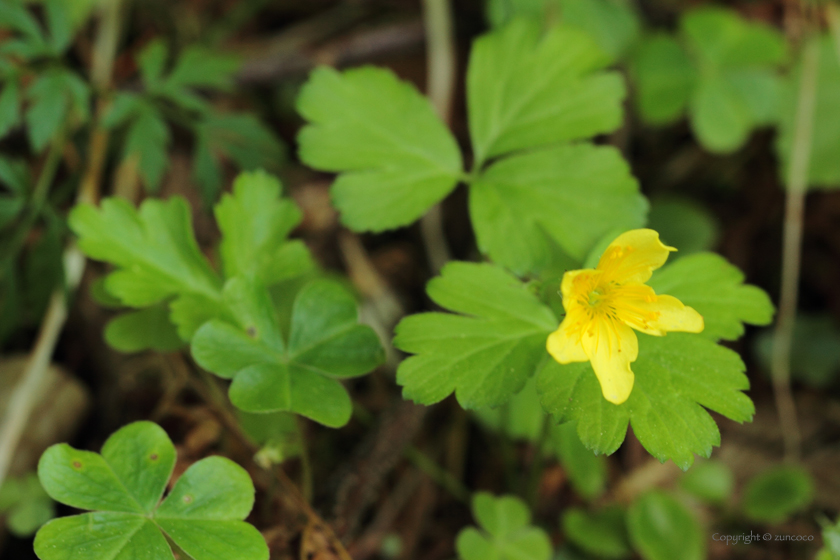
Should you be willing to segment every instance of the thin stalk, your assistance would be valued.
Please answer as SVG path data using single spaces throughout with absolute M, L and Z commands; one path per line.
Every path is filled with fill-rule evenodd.
M 460 481 L 454 477 L 451 473 L 439 465 L 425 454 L 413 446 L 408 446 L 404 452 L 407 459 L 442 488 L 449 492 L 454 497 L 465 504 L 469 504 L 471 494 L 467 487 Z
M 455 80 L 456 59 L 451 7 L 448 0 L 423 0 L 423 12 L 426 34 L 427 56 L 427 94 L 438 115 L 446 124 L 450 123 Z M 436 275 L 451 258 L 443 227 L 443 218 L 440 202 L 429 210 L 420 222 L 421 232 L 430 268 Z
M 819 65 L 819 44 L 815 41 L 807 41 L 804 46 L 802 72 L 800 80 L 794 133 L 787 184 L 786 203 L 783 240 L 781 290 L 776 329 L 774 333 L 771 371 L 777 410 L 784 442 L 786 461 L 799 461 L 801 438 L 790 382 L 790 359 L 797 303 L 805 195 L 808 183 L 813 126 Z

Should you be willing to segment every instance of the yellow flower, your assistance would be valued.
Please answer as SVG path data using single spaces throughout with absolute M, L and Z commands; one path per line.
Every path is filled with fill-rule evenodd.
M 622 234 L 609 245 L 601 256 L 596 269 L 586 269 L 565 272 L 561 287 L 566 316 L 557 330 L 547 338 L 547 351 L 561 364 L 589 361 L 600 383 L 603 395 L 610 402 L 620 404 L 627 400 L 633 387 L 635 377 L 629 365 L 637 359 L 638 343 L 634 329 L 650 335 L 663 336 L 670 331 L 699 332 L 704 328 L 703 318 L 695 309 L 686 306 L 675 297 L 656 294 L 652 288 L 644 284 L 651 277 L 652 271 L 664 265 L 670 251 L 677 250 L 660 243 L 658 232 L 648 229 L 636 229 Z

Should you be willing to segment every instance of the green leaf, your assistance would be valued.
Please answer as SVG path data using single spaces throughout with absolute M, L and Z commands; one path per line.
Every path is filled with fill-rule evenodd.
M 0 94 L 0 139 L 6 136 L 20 121 L 20 88 L 19 83 L 15 80 L 9 79 L 5 79 L 2 91 Z
M 709 503 L 721 504 L 727 501 L 732 494 L 734 487 L 734 476 L 730 468 L 724 463 L 717 461 L 702 461 L 695 465 L 681 477 L 679 483 L 682 488 L 697 497 Z
M 502 432 L 512 439 L 517 440 L 526 440 L 533 443 L 540 441 L 546 417 L 539 403 L 539 396 L 536 391 L 533 376 L 526 383 L 522 389 L 509 401 L 502 406 L 493 408 L 477 408 L 473 412 L 482 424 L 498 432 Z
M 301 91 L 297 104 L 298 110 L 309 123 L 299 134 L 300 156 L 304 163 L 316 169 L 341 173 L 332 187 L 333 201 L 341 213 L 341 220 L 353 230 L 381 231 L 410 224 L 424 214 L 428 208 L 443 198 L 454 188 L 462 173 L 461 155 L 454 138 L 435 114 L 431 105 L 413 86 L 400 80 L 388 70 L 366 67 L 341 72 L 321 66 L 313 72 Z
M 148 349 L 152 349 L 161 352 L 169 352 L 182 347 L 185 343 L 178 334 L 177 328 L 170 319 L 168 308 L 164 305 L 158 304 L 139 311 L 123 314 L 110 321 L 104 330 L 104 337 L 110 346 L 122 352 L 135 352 Z
M 578 494 L 587 499 L 591 500 L 598 497 L 604 492 L 607 482 L 607 465 L 604 457 L 595 454 L 582 443 L 577 433 L 577 428 L 575 422 L 569 422 L 552 426 L 549 440 L 567 474 L 572 485 Z
M 211 299 L 218 299 L 221 283 L 200 251 L 193 235 L 189 206 L 183 198 L 173 197 L 166 201 L 147 199 L 138 211 L 127 202 L 118 198 L 104 199 L 100 208 L 87 204 L 79 205 L 70 213 L 69 225 L 79 237 L 79 245 L 89 257 L 111 263 L 120 268 L 108 277 L 105 288 L 128 306 L 145 307 L 183 293 L 203 295 Z
M 222 90 L 230 90 L 233 85 L 233 74 L 239 69 L 240 61 L 238 57 L 212 51 L 203 47 L 194 45 L 186 48 L 179 56 L 172 71 L 166 79 L 168 87 L 180 87 L 187 86 L 208 88 Z
M 46 451 L 39 464 L 39 475 L 48 494 L 57 500 L 74 507 L 99 511 L 55 520 L 44 526 L 35 538 L 35 551 L 42 560 L 67 560 L 84 557 L 93 560 L 127 559 L 156 560 L 174 557 L 162 532 L 194 560 L 213 560 L 219 558 L 234 560 L 268 559 L 268 548 L 255 528 L 243 522 L 253 506 L 254 488 L 246 471 L 226 458 L 212 457 L 196 462 L 180 477 L 163 503 L 159 503 L 175 464 L 175 449 L 165 432 L 154 423 L 136 422 L 121 429 L 108 439 L 102 449 L 102 455 L 73 449 L 65 444 L 55 445 Z
M 580 508 L 567 509 L 562 518 L 562 527 L 570 541 L 588 553 L 600 558 L 619 559 L 628 557 L 632 553 L 625 523 L 625 513 L 619 506 L 611 506 L 599 511 L 588 512 Z
M 69 8 L 67 0 L 44 0 L 45 14 L 50 36 L 49 41 L 54 53 L 59 56 L 63 54 L 71 44 L 73 37 L 73 22 L 70 16 Z
M 137 109 L 137 114 L 129 127 L 124 147 L 124 159 L 133 157 L 137 158 L 138 170 L 146 188 L 150 192 L 155 192 L 159 189 L 161 180 L 168 166 L 168 148 L 170 141 L 169 129 L 160 113 L 150 104 L 144 103 Z
M 155 39 L 146 45 L 138 55 L 137 60 L 142 80 L 146 88 L 150 90 L 157 88 L 162 79 L 169 53 L 169 50 L 164 42 L 160 39 Z
M 808 507 L 812 502 L 814 495 L 814 483 L 810 474 L 800 466 L 774 466 L 749 481 L 745 490 L 742 505 L 744 512 L 750 519 L 772 523 L 779 523 L 788 519 L 791 515 Z
M 472 507 L 473 513 L 482 530 L 471 527 L 463 529 L 458 535 L 456 541 L 456 549 L 461 560 L 484 560 L 491 557 L 500 560 L 549 560 L 552 550 L 551 543 L 546 532 L 539 528 L 530 525 L 531 517 L 526 505 L 518 498 L 511 496 L 495 497 L 483 491 L 474 495 Z
M 470 188 L 470 213 L 480 249 L 494 260 L 520 274 L 543 268 L 550 259 L 551 249 L 546 234 L 572 257 L 582 260 L 596 241 L 613 229 L 629 229 L 643 225 L 647 205 L 627 164 L 616 149 L 585 144 L 573 144 L 546 149 L 506 158 L 490 166 Z
M 704 407 L 738 422 L 750 421 L 754 413 L 753 403 L 742 391 L 749 388 L 749 381 L 743 372 L 745 367 L 738 354 L 705 338 L 690 334 L 672 333 L 660 338 L 639 333 L 639 358 L 631 365 L 635 376 L 635 384 L 628 400 L 619 406 L 604 400 L 597 378 L 588 362 L 562 365 L 553 360 L 546 360 L 538 374 L 537 385 L 543 407 L 561 422 L 576 420 L 578 434 L 585 445 L 597 453 L 612 454 L 624 440 L 628 423 L 632 423 L 634 434 L 648 451 L 661 462 L 670 459 L 685 471 L 694 461 L 694 453 L 709 458 L 713 446 L 720 445 L 720 434 L 716 424 Z
M 782 82 L 781 78 L 773 70 L 748 68 L 725 74 L 730 86 L 737 91 L 749 111 L 751 120 L 754 125 L 773 125 L 777 123 L 779 117 Z
M 687 198 L 675 197 L 658 197 L 651 200 L 650 212 L 648 218 L 648 227 L 658 232 L 663 243 L 680 249 L 670 257 L 672 263 L 677 258 L 691 254 L 712 249 L 720 236 L 720 227 L 715 216 L 702 206 Z
M 286 157 L 285 148 L 271 131 L 258 118 L 250 114 L 218 114 L 210 113 L 196 128 L 197 140 L 194 167 L 194 176 L 202 188 L 202 192 L 206 201 L 211 202 L 217 198 L 222 181 L 218 158 L 222 156 L 232 159 L 240 169 L 251 171 L 261 168 L 278 169 Z
M 787 55 L 787 45 L 782 34 L 778 31 L 764 24 L 743 19 L 734 10 L 708 5 L 691 10 L 682 17 L 680 22 L 681 32 L 688 47 L 698 58 L 702 64 L 717 67 L 762 66 L 775 65 L 783 62 Z
M 41 487 L 36 474 L 28 473 L 27 475 L 17 478 L 6 478 L 0 490 L 0 514 L 6 515 L 6 525 L 12 534 L 20 538 L 28 537 L 35 533 L 37 529 L 55 516 L 55 508 L 53 502 Z
M 25 116 L 30 143 L 34 151 L 40 152 L 55 135 L 68 118 L 74 116 L 81 120 L 86 120 L 89 115 L 88 101 L 89 89 L 86 83 L 74 73 L 60 68 L 55 68 L 43 72 L 27 90 L 27 94 L 30 104 Z
M 546 354 L 545 345 L 548 334 L 557 328 L 558 320 L 519 280 L 494 265 L 455 262 L 445 266 L 440 277 L 433 279 L 426 288 L 430 297 L 437 305 L 463 315 L 436 312 L 413 315 L 403 319 L 396 328 L 395 347 L 417 355 L 402 361 L 397 372 L 397 383 L 403 385 L 403 397 L 426 405 L 438 402 L 454 391 L 461 406 L 468 409 L 499 405 L 507 401 L 522 388 Z
M 730 153 L 741 147 L 749 135 L 752 125 L 750 109 L 737 90 L 722 76 L 701 79 L 691 101 L 691 126 L 702 146 L 713 153 Z
M 840 369 L 840 332 L 832 316 L 825 314 L 801 314 L 796 317 L 791 351 L 790 366 L 793 377 L 815 388 L 825 388 L 835 380 Z M 760 333 L 755 341 L 756 352 L 765 371 L 769 372 L 772 361 L 773 331 L 768 329 Z
M 807 184 L 815 188 L 840 188 L 840 160 L 837 156 L 837 147 L 840 143 L 840 127 L 836 126 L 840 119 L 840 63 L 835 45 L 831 37 L 826 35 L 812 40 L 815 44 L 805 45 L 803 52 L 809 48 L 817 48 L 819 52 L 819 60 L 817 84 L 811 140 L 811 150 Z M 789 171 L 790 159 L 794 142 L 796 115 L 802 70 L 801 56 L 782 88 L 780 104 L 780 119 L 776 145 L 776 152 L 782 164 L 779 168 L 780 177 L 786 184 Z
M 660 125 L 672 123 L 681 117 L 689 101 L 697 79 L 697 73 L 688 56 L 680 44 L 672 37 L 663 33 L 657 33 L 643 40 L 636 49 L 631 62 L 631 73 L 636 85 L 636 105 L 643 120 L 651 124 Z
M 288 235 L 301 221 L 302 215 L 295 203 L 288 199 L 280 199 L 282 186 L 276 178 L 262 171 L 240 174 L 234 182 L 232 194 L 225 195 L 215 209 L 216 218 L 223 237 L 219 250 L 225 275 L 229 278 L 239 275 L 255 274 L 258 279 L 267 286 L 304 273 L 312 269 L 313 265 L 307 249 L 299 242 L 288 242 Z
M 558 13 L 560 9 L 560 0 L 488 0 L 485 5 L 487 18 L 492 27 L 500 27 L 519 17 L 526 17 L 539 20 L 543 20 Z
M 639 33 L 640 23 L 639 18 L 631 6 L 631 3 L 624 0 L 560 0 L 560 12 L 563 22 L 571 26 L 579 28 L 590 35 L 604 52 L 608 53 L 613 60 L 621 58 L 635 41 Z
M 138 112 L 138 110 L 146 108 L 148 104 L 144 102 L 142 96 L 129 92 L 120 92 L 115 95 L 102 120 L 102 125 L 107 128 L 111 129 L 126 122 Z
M 599 72 L 610 60 L 586 34 L 578 30 L 562 26 L 549 30 L 543 37 L 538 23 L 519 18 L 500 30 L 483 36 L 475 41 L 469 63 L 467 83 L 470 132 L 477 169 L 489 158 L 508 152 L 540 147 L 561 142 L 585 138 L 614 130 L 621 124 L 621 102 L 625 93 L 621 78 L 615 72 Z
M 704 538 L 700 525 L 692 513 L 676 499 L 661 491 L 656 490 L 644 494 L 632 504 L 627 514 L 627 524 L 631 541 L 644 560 L 672 560 L 677 557 L 683 560 L 700 560 L 706 557 Z
M 312 281 L 298 293 L 293 307 L 288 345 L 283 340 L 276 311 L 264 286 L 238 277 L 228 280 L 223 297 L 237 319 L 237 324 L 216 320 L 209 321 L 198 330 L 192 341 L 192 353 L 199 365 L 220 376 L 233 379 L 230 389 L 230 399 L 237 407 L 249 412 L 292 411 L 331 427 L 342 427 L 350 418 L 352 406 L 348 395 L 337 379 L 364 375 L 383 361 L 384 354 L 379 340 L 371 328 L 357 324 L 356 301 L 338 283 L 324 280 Z
M 744 334 L 744 323 L 756 325 L 767 325 L 772 321 L 774 308 L 767 294 L 758 287 L 743 284 L 744 275 L 738 268 L 730 264 L 722 257 L 713 253 L 699 253 L 682 258 L 655 272 L 649 284 L 657 293 L 672 295 L 688 306 L 693 307 L 704 317 L 705 328 L 699 335 L 715 340 L 735 340 Z

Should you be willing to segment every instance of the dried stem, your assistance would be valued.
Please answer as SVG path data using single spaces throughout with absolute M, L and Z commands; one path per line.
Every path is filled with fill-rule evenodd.
M 801 437 L 790 382 L 790 358 L 797 303 L 805 195 L 808 183 L 815 104 L 819 65 L 819 44 L 815 41 L 805 42 L 795 119 L 795 127 L 788 175 L 782 261 L 781 292 L 776 329 L 774 333 L 771 371 L 777 409 L 784 441 L 786 460 L 795 461 L 799 460 Z
M 451 111 L 455 79 L 455 52 L 451 8 L 448 0 L 423 0 L 427 50 L 427 94 L 439 116 L 448 125 L 451 120 Z M 440 204 L 435 204 L 420 221 L 421 231 L 432 273 L 437 274 L 451 257 L 444 233 L 442 212 Z

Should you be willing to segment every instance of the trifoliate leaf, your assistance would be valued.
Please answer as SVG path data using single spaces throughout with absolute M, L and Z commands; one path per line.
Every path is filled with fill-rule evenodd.
M 658 232 L 663 243 L 670 246 L 679 248 L 678 252 L 670 254 L 670 262 L 691 254 L 712 249 L 720 236 L 720 226 L 715 217 L 704 207 L 686 198 L 676 197 L 659 197 L 651 200 L 651 204 L 648 220 L 648 227 Z
M 745 513 L 750 519 L 773 523 L 783 522 L 793 514 L 806 508 L 813 501 L 814 491 L 814 483 L 810 474 L 800 466 L 775 466 L 763 472 L 751 480 L 745 489 L 742 506 Z
M 705 328 L 699 335 L 715 340 L 735 340 L 744 334 L 744 323 L 756 325 L 768 325 L 772 320 L 774 308 L 767 294 L 758 287 L 743 284 L 744 274 L 720 256 L 713 253 L 699 253 L 684 257 L 655 272 L 649 283 L 657 293 L 672 295 L 688 306 L 693 307 L 704 317 Z
M 631 541 L 644 560 L 670 560 L 677 558 L 684 560 L 699 560 L 706 558 L 704 536 L 700 524 L 691 511 L 673 497 L 656 489 L 643 495 L 633 503 L 627 513 L 627 525 Z
M 220 376 L 233 379 L 230 390 L 231 401 L 238 407 L 249 412 L 292 411 L 331 427 L 341 427 L 349 421 L 352 410 L 350 398 L 338 379 L 364 375 L 383 361 L 384 355 L 379 339 L 369 327 L 358 324 L 356 301 L 340 285 L 332 281 L 318 280 L 311 282 L 298 293 L 292 310 L 291 325 L 287 343 L 283 340 L 276 311 L 264 286 L 237 277 L 228 281 L 224 290 L 224 298 L 236 320 L 236 324 L 219 320 L 211 320 L 200 328 L 192 340 L 192 354 L 199 365 Z
M 718 153 L 726 153 L 734 151 L 745 142 L 752 128 L 751 112 L 748 105 L 742 98 L 739 91 L 735 88 L 722 76 L 703 78 L 694 93 L 691 102 L 691 124 L 693 131 L 702 145 L 710 151 Z
M 803 52 L 809 48 L 817 48 L 819 52 L 819 61 L 815 104 L 813 108 L 814 114 L 811 130 L 811 149 L 808 176 L 808 185 L 817 188 L 840 188 L 840 160 L 837 156 L 837 147 L 840 143 L 840 128 L 836 124 L 840 118 L 840 63 L 834 41 L 830 36 L 823 36 L 812 40 L 818 44 L 804 47 Z M 776 146 L 776 151 L 782 163 L 779 169 L 780 176 L 786 184 L 795 134 L 796 116 L 802 72 L 802 60 L 800 59 L 783 85 L 780 104 L 780 120 Z
M 520 390 L 546 355 L 545 347 L 547 335 L 556 329 L 558 322 L 551 310 L 545 306 L 516 278 L 499 268 L 490 264 L 450 263 L 442 271 L 441 276 L 432 280 L 426 288 L 430 298 L 442 307 L 461 314 L 431 313 L 416 314 L 403 319 L 396 328 L 395 347 L 417 355 L 402 361 L 397 372 L 397 383 L 403 385 L 403 397 L 427 405 L 442 400 L 454 391 L 461 406 L 468 409 L 499 405 L 507 401 Z
M 778 31 L 764 24 L 743 19 L 733 10 L 716 6 L 707 5 L 691 10 L 684 15 L 680 22 L 681 32 L 689 48 L 704 64 L 719 67 L 753 66 L 772 65 L 783 62 L 787 53 L 787 45 L 782 34 Z
M 56 500 L 76 508 L 95 511 L 48 522 L 37 534 L 34 545 L 36 554 L 43 560 L 69 560 L 82 557 L 97 560 L 132 558 L 153 560 L 174 559 L 166 536 L 194 560 L 213 560 L 220 557 L 235 560 L 268 559 L 269 553 L 265 541 L 256 529 L 243 521 L 254 504 L 254 487 L 246 471 L 228 459 L 215 456 L 194 463 L 178 480 L 161 504 L 161 498 L 174 467 L 176 455 L 172 442 L 160 427 L 150 422 L 136 422 L 117 431 L 106 441 L 101 454 L 77 450 L 65 444 L 54 445 L 45 452 L 39 464 L 39 476 L 48 494 Z
M 402 81 L 385 69 L 366 67 L 340 72 L 322 66 L 315 70 L 301 91 L 297 104 L 300 114 L 311 123 L 299 133 L 300 157 L 308 165 L 317 169 L 341 173 L 332 187 L 333 200 L 340 212 L 342 221 L 354 230 L 380 231 L 410 224 L 424 214 L 428 208 L 443 198 L 454 188 L 462 173 L 461 155 L 455 140 L 437 116 L 429 102 L 410 84 Z
M 588 512 L 580 508 L 572 508 L 567 510 L 563 516 L 562 523 L 563 530 L 571 542 L 587 552 L 599 558 L 617 559 L 626 558 L 632 554 L 625 522 L 625 513 L 619 506 L 611 506 L 599 511 Z
M 659 33 L 644 39 L 636 49 L 631 62 L 631 73 L 636 85 L 636 105 L 641 116 L 647 123 L 661 125 L 668 124 L 681 117 L 689 101 L 697 79 L 697 73 L 688 55 L 679 43 L 669 35 Z
M 620 76 L 613 72 L 599 72 L 610 60 L 584 32 L 564 26 L 554 28 L 542 35 L 540 25 L 533 21 L 518 18 L 500 30 L 481 37 L 475 41 L 470 59 L 467 77 L 469 124 L 477 169 L 491 157 L 513 151 L 535 148 L 551 144 L 590 137 L 596 134 L 612 131 L 620 125 L 622 115 L 621 104 L 625 91 Z
M 223 237 L 219 250 L 225 275 L 229 278 L 239 275 L 255 274 L 259 280 L 267 286 L 306 272 L 313 267 L 307 248 L 300 242 L 289 242 L 286 237 L 300 222 L 302 215 L 295 203 L 288 199 L 280 199 L 282 185 L 276 178 L 262 171 L 240 174 L 234 182 L 232 194 L 225 195 L 215 209 L 216 218 Z
M 696 464 L 681 477 L 679 483 L 684 490 L 707 502 L 715 504 L 721 504 L 727 501 L 732 494 L 735 482 L 732 470 L 725 464 L 719 461 L 703 461 Z
M 502 560 L 549 560 L 552 550 L 551 543 L 546 532 L 539 528 L 530 525 L 531 517 L 526 505 L 518 498 L 511 496 L 503 496 L 498 498 L 481 491 L 474 496 L 472 505 L 473 513 L 482 530 L 471 527 L 462 530 L 458 535 L 456 541 L 456 549 L 461 560 L 484 560 L 491 558 Z
M 158 110 L 148 103 L 142 103 L 137 110 L 137 114 L 129 127 L 124 147 L 124 158 L 137 158 L 138 171 L 148 192 L 155 192 L 159 189 L 161 181 L 169 163 L 168 158 L 168 148 L 170 140 L 169 128 Z
M 549 261 L 551 250 L 546 234 L 572 257 L 582 260 L 596 241 L 613 229 L 629 229 L 643 225 L 647 204 L 620 153 L 612 147 L 598 147 L 587 144 L 571 144 L 508 157 L 490 166 L 470 188 L 470 212 L 479 247 L 495 261 L 521 274 L 539 269 Z
M 621 58 L 634 43 L 639 33 L 640 24 L 639 17 L 633 9 L 631 3 L 624 0 L 560 0 L 561 22 L 580 29 L 587 33 L 596 41 L 600 48 L 614 60 Z
M 750 387 L 744 372 L 744 365 L 738 354 L 705 338 L 690 334 L 672 333 L 662 338 L 639 334 L 639 356 L 632 366 L 635 376 L 635 384 L 628 400 L 619 406 L 603 399 L 599 383 L 589 363 L 585 362 L 562 365 L 553 360 L 546 360 L 538 374 L 537 385 L 543 407 L 561 422 L 575 420 L 579 436 L 586 446 L 596 452 L 612 454 L 624 440 L 628 423 L 632 423 L 634 434 L 648 451 L 661 461 L 672 460 L 685 471 L 694 462 L 694 453 L 708 458 L 714 446 L 720 445 L 720 434 L 716 424 L 704 407 L 738 422 L 750 421 L 754 413 L 753 402 L 742 392 Z

